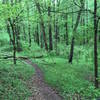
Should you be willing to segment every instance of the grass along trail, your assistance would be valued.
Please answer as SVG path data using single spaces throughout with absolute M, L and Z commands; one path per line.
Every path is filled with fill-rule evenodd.
M 30 89 L 31 89 L 32 93 L 32 96 L 28 99 L 31 100 L 63 100 L 63 98 L 56 92 L 58 91 L 56 91 L 47 84 L 45 83 L 44 76 L 42 72 L 38 66 L 37 64 L 32 63 L 32 61 L 28 59 L 24 61 L 26 62 L 26 63 L 33 66 L 35 69 L 35 75 L 33 75 L 33 76 L 30 80 L 28 84 Z

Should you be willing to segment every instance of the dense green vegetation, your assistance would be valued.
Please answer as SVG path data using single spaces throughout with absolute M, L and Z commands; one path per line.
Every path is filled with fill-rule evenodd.
M 0 0 L 0 100 L 26 100 L 32 95 L 27 85 L 27 82 L 32 76 L 35 72 L 33 67 L 25 63 L 23 59 L 31 59 L 34 63 L 38 64 L 44 75 L 46 83 L 57 90 L 60 94 L 66 100 L 95 100 L 100 97 L 100 39 L 100 12 L 99 14 L 100 6 L 100 0 L 43 0 Z
M 31 94 L 31 93 L 28 88 L 26 83 L 29 79 L 31 75 L 32 76 L 34 72 L 34 71 L 33 67 L 32 67 L 28 65 L 27 65 L 21 61 L 18 61 L 18 64 L 16 66 L 12 64 L 12 61 L 10 60 L 4 61 L 6 60 L 0 60 L 0 99 L 3 100 L 20 100 L 18 99 L 24 100 L 28 98 Z
M 56 89 L 60 91 L 60 92 L 66 100 L 69 98 L 75 97 L 76 98 L 80 96 L 82 96 L 83 100 L 88 99 L 94 100 L 93 99 L 100 96 L 100 89 L 95 90 L 95 88 L 93 84 L 94 80 L 93 78 L 94 72 L 93 62 L 92 53 L 93 52 L 91 48 L 87 50 L 86 47 L 81 47 L 80 50 L 83 51 L 79 54 L 81 55 L 77 55 L 77 53 L 79 49 L 76 48 L 78 48 L 76 45 L 74 55 L 76 55 L 73 64 L 69 64 L 67 60 L 66 62 L 66 57 L 67 55 L 63 56 L 65 55 L 62 54 L 66 52 L 61 52 L 61 54 L 60 56 L 55 56 L 53 52 L 48 54 L 44 55 L 44 58 L 38 59 L 33 59 L 33 63 L 34 61 L 40 65 L 40 67 L 43 71 L 45 75 L 45 79 L 47 83 L 51 85 L 52 87 L 56 87 Z M 68 51 L 68 47 L 65 51 Z M 41 52 L 41 54 L 45 54 L 43 53 L 45 52 Z M 61 51 L 64 49 L 62 47 L 62 49 Z M 100 72 L 100 67 L 99 70 Z M 81 60 L 80 58 L 81 56 Z M 79 60 L 76 60 L 77 59 Z M 100 62 L 99 63 L 100 65 Z

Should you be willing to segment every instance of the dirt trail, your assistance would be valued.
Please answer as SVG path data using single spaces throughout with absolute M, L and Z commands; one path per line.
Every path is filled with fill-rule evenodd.
M 28 84 L 30 89 L 31 89 L 32 93 L 32 96 L 28 99 L 31 100 L 63 100 L 61 96 L 52 88 L 47 84 L 45 82 L 44 77 L 42 72 L 38 66 L 37 64 L 32 63 L 32 61 L 27 59 L 28 60 L 25 60 L 26 63 L 32 65 L 35 69 L 35 75 L 33 75 L 33 76 L 30 80 Z

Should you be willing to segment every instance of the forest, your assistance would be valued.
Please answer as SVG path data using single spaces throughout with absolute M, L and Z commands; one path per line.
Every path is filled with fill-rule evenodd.
M 0 100 L 100 100 L 100 11 L 100 0 L 0 0 Z

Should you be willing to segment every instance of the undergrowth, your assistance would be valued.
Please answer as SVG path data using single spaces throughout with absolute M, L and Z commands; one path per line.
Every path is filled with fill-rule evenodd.
M 87 50 L 86 47 L 82 47 L 78 48 L 77 46 L 75 47 L 74 58 L 73 63 L 71 64 L 68 63 L 68 54 L 65 54 L 65 51 L 64 52 L 60 52 L 59 56 L 55 55 L 55 53 L 53 52 L 46 54 L 45 55 L 43 58 L 39 59 L 32 59 L 34 63 L 34 61 L 40 65 L 40 67 L 44 73 L 46 82 L 52 86 L 53 87 L 57 89 L 64 98 L 66 100 L 68 100 L 69 97 L 70 99 L 80 97 L 84 99 L 82 100 L 90 100 L 88 99 L 94 100 L 100 96 L 100 89 L 95 89 L 94 84 L 94 72 L 93 55 L 93 51 L 91 46 L 91 48 Z M 66 52 L 70 49 L 68 48 L 67 50 L 66 48 Z M 42 51 L 41 54 L 43 53 Z M 99 70 L 100 72 L 100 67 Z
M 28 88 L 26 82 L 27 84 L 27 80 L 33 75 L 34 71 L 33 67 L 30 66 L 20 61 L 17 61 L 17 65 L 15 65 L 11 64 L 14 63 L 10 60 L 0 60 L 0 100 L 26 100 L 31 94 L 31 93 Z

